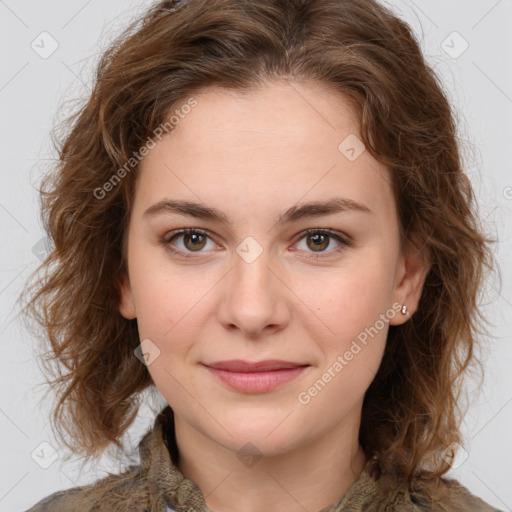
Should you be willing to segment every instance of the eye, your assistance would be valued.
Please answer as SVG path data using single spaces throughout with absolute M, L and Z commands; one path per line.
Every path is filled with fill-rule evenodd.
M 162 240 L 162 244 L 171 252 L 185 258 L 192 258 L 196 256 L 189 253 L 201 253 L 208 244 L 208 239 L 213 243 L 211 249 L 217 247 L 207 232 L 198 228 L 185 228 L 180 230 L 172 232 Z M 332 230 L 318 229 L 309 229 L 303 232 L 299 236 L 299 241 L 306 240 L 306 249 L 300 249 L 314 254 L 306 257 L 318 259 L 318 257 L 323 257 L 323 252 L 328 255 L 342 251 L 343 249 L 352 245 L 351 239 L 340 233 Z M 332 244 L 333 238 L 339 246 L 335 249 L 326 251 Z M 182 248 L 176 248 L 174 244 L 177 240 L 181 240 Z
M 173 232 L 162 241 L 164 246 L 165 246 L 172 252 L 184 257 L 195 257 L 186 255 L 187 252 L 201 252 L 203 248 L 207 245 L 207 240 L 210 239 L 206 231 L 195 228 L 186 228 Z M 184 249 L 175 249 L 171 242 L 181 238 Z M 217 245 L 212 242 L 215 247 Z
M 329 255 L 340 251 L 347 247 L 351 246 L 352 244 L 351 240 L 347 237 L 335 231 L 324 229 L 309 229 L 301 234 L 299 241 L 305 240 L 306 252 L 310 252 L 317 253 L 321 258 L 326 251 Z M 334 239 L 338 245 L 338 248 L 328 251 L 325 250 L 332 245 L 331 241 Z

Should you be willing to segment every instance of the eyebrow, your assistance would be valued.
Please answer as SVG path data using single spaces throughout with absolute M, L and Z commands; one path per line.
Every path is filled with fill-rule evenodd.
M 355 201 L 351 199 L 338 197 L 325 201 L 319 201 L 306 203 L 295 205 L 280 214 L 276 220 L 277 224 L 291 223 L 307 217 L 315 217 L 350 211 L 354 211 L 369 214 L 375 214 L 370 208 L 362 203 Z M 216 221 L 230 226 L 230 222 L 224 212 L 215 208 L 191 201 L 174 200 L 164 199 L 148 208 L 144 213 L 144 217 L 153 217 L 162 214 L 171 213 L 175 213 L 205 220 Z

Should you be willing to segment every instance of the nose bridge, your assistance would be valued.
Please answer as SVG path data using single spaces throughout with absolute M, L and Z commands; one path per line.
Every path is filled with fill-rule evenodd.
M 272 265 L 271 251 L 269 246 L 257 241 L 252 237 L 246 237 L 239 245 L 236 249 L 237 256 L 234 259 L 234 267 L 232 287 L 233 294 L 239 296 L 240 299 L 246 298 L 256 302 L 252 305 L 261 307 L 266 303 L 269 308 L 276 298 L 274 295 L 275 291 L 272 282 L 276 278 L 271 269 Z
M 271 295 L 270 276 L 275 276 L 271 269 L 272 265 L 270 252 L 270 247 L 264 247 L 253 239 L 249 239 L 242 242 L 236 249 L 237 255 L 234 259 L 234 286 L 238 286 L 239 290 L 243 293 L 254 290 L 255 294 L 265 290 L 269 299 Z

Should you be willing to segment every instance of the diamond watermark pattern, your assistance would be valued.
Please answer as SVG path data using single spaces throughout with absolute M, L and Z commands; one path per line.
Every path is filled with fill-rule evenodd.
M 348 160 L 352 162 L 356 160 L 365 150 L 365 146 L 363 142 L 354 134 L 350 134 L 339 144 L 338 149 Z
M 160 351 L 156 344 L 152 342 L 149 338 L 145 338 L 141 343 L 134 351 L 135 356 L 143 363 L 148 366 L 154 362 L 160 355 Z
M 237 452 L 237 456 L 244 465 L 250 468 L 254 466 L 262 457 L 262 454 L 258 448 L 252 443 L 248 442 Z
M 242 258 L 247 263 L 251 263 L 255 261 L 259 257 L 263 251 L 263 249 L 259 243 L 251 236 L 248 236 L 238 245 L 236 251 Z
M 456 469 L 462 465 L 466 461 L 469 456 L 469 454 L 461 445 L 456 442 L 453 442 L 444 450 L 441 456 L 448 464 L 450 464 L 452 469 Z
M 58 42 L 47 31 L 43 31 L 33 40 L 31 44 L 31 48 L 43 59 L 47 59 L 56 51 L 59 46 Z
M 45 260 L 49 254 L 54 248 L 52 241 L 47 237 L 42 237 L 32 248 L 32 252 L 41 262 Z
M 441 48 L 453 59 L 457 59 L 469 48 L 469 44 L 459 32 L 453 31 L 447 38 L 443 40 L 441 44 Z
M 31 453 L 31 457 L 41 468 L 46 469 L 50 467 L 58 458 L 58 452 L 46 441 L 42 441 Z

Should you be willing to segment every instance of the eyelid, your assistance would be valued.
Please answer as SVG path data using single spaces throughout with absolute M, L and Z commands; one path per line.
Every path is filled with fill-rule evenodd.
M 327 228 L 310 228 L 303 231 L 297 235 L 294 244 L 296 244 L 308 235 L 314 235 L 319 234 L 327 235 L 331 238 L 335 239 L 340 245 L 340 247 L 325 251 L 316 252 L 314 251 L 306 251 L 305 259 L 313 260 L 317 261 L 338 255 L 345 250 L 353 245 L 353 239 L 347 235 L 339 231 Z
M 204 236 L 208 236 L 209 238 L 214 239 L 214 237 L 212 237 L 210 232 L 204 229 L 200 228 L 182 228 L 178 229 L 168 232 L 163 238 L 166 243 L 170 242 L 171 240 L 180 235 L 192 233 L 196 233 Z
M 296 235 L 293 245 L 296 244 L 308 235 L 324 234 L 334 239 L 341 244 L 341 248 L 317 252 L 312 251 L 306 258 L 326 258 L 331 255 L 338 253 L 353 245 L 353 241 L 351 237 L 342 232 L 327 228 L 309 228 Z M 168 250 L 185 258 L 193 258 L 200 257 L 202 251 L 197 252 L 198 256 L 194 256 L 194 251 L 187 252 L 173 248 L 169 243 L 180 236 L 188 234 L 199 234 L 208 238 L 218 244 L 215 237 L 207 230 L 200 228 L 182 228 L 172 231 L 163 237 L 162 243 Z
M 347 245 L 352 244 L 352 238 L 342 232 L 328 228 L 310 228 L 303 231 L 296 236 L 296 239 L 299 240 L 308 234 L 312 235 L 317 234 L 326 234 L 347 244 Z

